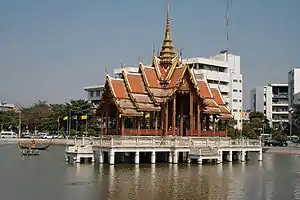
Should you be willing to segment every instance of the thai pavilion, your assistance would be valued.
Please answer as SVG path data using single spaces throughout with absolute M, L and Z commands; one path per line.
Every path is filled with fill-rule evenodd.
M 203 74 L 197 73 L 197 70 L 190 69 L 187 64 L 183 64 L 182 60 L 173 47 L 170 28 L 169 5 L 168 7 L 164 40 L 159 56 L 152 56 L 152 65 L 144 65 L 140 59 L 139 64 L 139 73 L 126 72 L 123 68 L 122 78 L 113 78 L 106 74 L 106 79 L 103 93 L 100 104 L 97 110 L 97 114 L 103 123 L 101 131 L 103 135 L 147 135 L 156 136 L 168 135 L 191 136 L 226 136 L 227 129 L 226 126 L 221 130 L 219 125 L 217 130 L 214 124 L 233 119 L 232 114 L 225 104 L 218 88 L 210 88 Z

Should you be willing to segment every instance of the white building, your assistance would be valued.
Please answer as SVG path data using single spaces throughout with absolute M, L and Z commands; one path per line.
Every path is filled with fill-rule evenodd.
M 289 95 L 288 99 L 289 103 L 289 108 L 291 108 L 295 105 L 298 104 L 299 106 L 300 102 L 300 97 L 299 99 L 300 93 L 300 68 L 296 68 L 288 72 L 288 91 Z M 289 114 L 289 121 L 291 122 L 290 124 L 291 126 L 296 123 L 293 121 L 292 120 L 291 114 Z M 292 130 L 291 128 L 290 130 Z
M 228 60 L 226 63 L 226 54 L 227 53 L 223 52 L 208 58 L 196 57 L 188 59 L 184 59 L 183 62 L 188 62 L 191 68 L 197 70 L 205 76 L 211 88 L 215 88 L 219 87 L 222 95 L 225 102 L 231 110 L 237 123 L 237 128 L 240 129 L 242 128 L 242 124 L 241 113 L 243 110 L 243 82 L 242 75 L 240 69 L 240 56 L 228 54 Z
M 16 106 L 13 104 L 8 104 L 7 102 L 3 101 L 1 101 L 0 104 L 0 111 L 10 111 L 15 110 Z
M 288 124 L 288 109 L 289 105 L 288 98 L 288 84 L 270 84 L 266 86 L 257 87 L 251 90 L 250 95 L 250 100 L 251 104 L 250 107 L 251 111 L 258 112 L 262 112 L 270 122 L 270 126 L 276 129 L 280 127 L 287 128 Z

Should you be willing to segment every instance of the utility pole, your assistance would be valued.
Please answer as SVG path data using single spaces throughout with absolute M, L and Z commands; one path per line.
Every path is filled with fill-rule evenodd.
M 21 124 L 22 116 L 22 112 L 23 111 L 19 110 L 19 139 L 21 136 L 21 131 L 22 129 Z

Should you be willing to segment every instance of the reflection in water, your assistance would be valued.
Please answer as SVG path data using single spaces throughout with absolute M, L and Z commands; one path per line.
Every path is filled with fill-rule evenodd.
M 180 164 L 176 165 L 168 164 L 142 164 L 138 165 L 124 164 L 110 165 L 104 164 L 100 165 L 78 164 L 65 164 L 63 155 L 64 147 L 54 147 L 37 157 L 27 157 L 23 160 L 15 155 L 19 153 L 15 147 L 11 148 L 9 147 L 1 148 L 0 155 L 0 159 L 8 162 L 0 162 L 0 177 L 1 199 L 7 200 L 12 199 L 33 200 L 38 196 L 45 200 L 80 200 L 84 199 L 91 200 L 103 200 L 107 199 L 122 200 L 130 199 L 155 200 L 192 199 L 248 200 L 279 200 L 300 199 L 300 160 L 298 156 L 293 156 L 270 154 L 264 154 L 262 163 L 257 162 L 257 159 L 251 157 L 248 162 L 238 163 L 229 163 L 225 162 L 219 165 L 205 164 L 201 165 L 193 164 Z

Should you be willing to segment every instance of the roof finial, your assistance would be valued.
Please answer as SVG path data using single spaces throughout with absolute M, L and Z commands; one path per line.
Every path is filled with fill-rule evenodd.
M 172 62 L 172 60 L 175 56 L 174 47 L 173 47 L 171 35 L 170 30 L 170 0 L 168 0 L 167 15 L 165 30 L 165 36 L 160 54 L 161 64 L 166 68 L 168 68 Z

